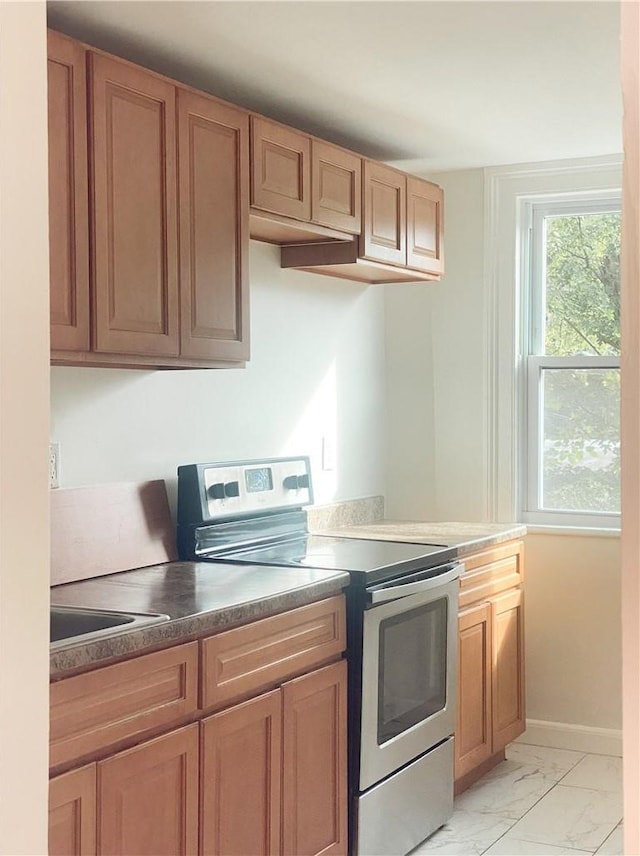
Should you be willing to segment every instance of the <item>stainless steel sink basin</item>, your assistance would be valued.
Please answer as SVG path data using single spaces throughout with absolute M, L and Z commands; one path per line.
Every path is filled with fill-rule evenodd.
M 50 646 L 51 650 L 75 644 L 86 643 L 103 638 L 169 620 L 169 616 L 161 614 L 145 614 L 67 606 L 50 605 Z

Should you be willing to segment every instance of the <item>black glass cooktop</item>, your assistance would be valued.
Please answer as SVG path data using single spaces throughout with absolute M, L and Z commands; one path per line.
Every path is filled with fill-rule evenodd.
M 220 556 L 217 560 L 254 564 L 296 566 L 346 571 L 355 576 L 377 579 L 423 568 L 435 567 L 456 557 L 456 549 L 446 545 L 433 545 L 345 538 L 314 535 L 308 535 L 296 539 L 257 549 L 250 549 Z

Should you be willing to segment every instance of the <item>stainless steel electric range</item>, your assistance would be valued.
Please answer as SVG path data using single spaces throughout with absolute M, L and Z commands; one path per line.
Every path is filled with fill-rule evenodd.
M 313 500 L 310 464 L 306 457 L 223 463 L 192 464 L 178 467 L 178 546 L 181 559 L 249 564 L 269 566 L 300 566 L 348 571 L 352 580 L 347 590 L 349 706 L 350 853 L 362 856 L 405 855 L 446 821 L 453 808 L 453 735 L 456 709 L 457 623 L 458 580 L 462 567 L 456 560 L 456 549 L 443 545 L 419 545 L 308 534 L 306 508 Z

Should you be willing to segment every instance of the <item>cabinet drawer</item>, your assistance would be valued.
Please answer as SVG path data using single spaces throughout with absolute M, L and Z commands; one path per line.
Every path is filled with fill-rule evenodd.
M 460 580 L 460 588 L 459 605 L 461 609 L 477 601 L 486 599 L 498 593 L 522 585 L 524 572 L 524 546 L 522 541 L 508 543 L 462 558 L 465 566 L 465 571 Z
M 344 596 L 337 596 L 210 637 L 202 642 L 202 708 L 217 707 L 279 683 L 289 677 L 298 674 L 341 654 L 346 646 L 346 630 Z
M 102 668 L 51 684 L 50 691 L 50 763 L 52 767 L 95 752 L 115 743 L 158 727 L 172 724 L 197 710 L 197 641 Z

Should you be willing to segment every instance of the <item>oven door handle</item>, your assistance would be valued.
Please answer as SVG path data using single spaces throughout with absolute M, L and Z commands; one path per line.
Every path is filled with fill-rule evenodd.
M 464 567 L 462 564 L 456 564 L 444 573 L 426 578 L 427 579 L 405 583 L 398 582 L 396 585 L 367 589 L 368 603 L 373 604 L 378 604 L 415 594 L 426 592 L 443 586 L 459 578 Z

